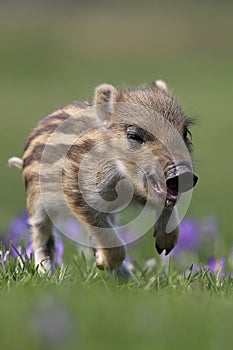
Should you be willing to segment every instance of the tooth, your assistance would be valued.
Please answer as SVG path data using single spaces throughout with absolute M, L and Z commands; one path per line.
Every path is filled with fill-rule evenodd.
M 173 204 L 173 202 L 171 200 L 167 199 L 166 202 L 166 206 L 172 206 Z

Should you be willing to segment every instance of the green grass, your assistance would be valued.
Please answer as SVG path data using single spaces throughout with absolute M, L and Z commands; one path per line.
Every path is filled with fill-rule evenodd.
M 136 263 L 134 273 L 140 282 L 140 286 L 132 281 L 125 283 L 118 281 L 109 273 L 100 271 L 93 265 L 93 261 L 87 261 L 82 253 L 73 256 L 74 260 L 68 267 L 59 268 L 54 276 L 39 276 L 33 263 L 27 260 L 23 263 L 20 258 L 9 260 L 4 269 L 0 269 L 1 311 L 0 327 L 1 331 L 1 345 L 3 349 L 13 349 L 16 343 L 18 348 L 31 348 L 32 344 L 34 349 L 48 348 L 71 349 L 79 348 L 84 349 L 101 348 L 122 349 L 166 349 L 170 348 L 209 349 L 222 348 L 224 342 L 224 349 L 230 349 L 233 338 L 231 330 L 232 318 L 232 304 L 233 278 L 214 276 L 206 268 L 199 272 L 194 272 L 191 265 L 186 274 L 178 272 L 171 259 L 167 268 L 158 266 L 149 272 L 143 265 Z M 8 326 L 14 335 L 14 339 L 8 335 Z
M 16 286 L 63 285 L 69 286 L 74 283 L 81 286 L 98 286 L 110 291 L 125 289 L 140 290 L 143 292 L 149 292 L 154 291 L 162 294 L 172 290 L 181 292 L 181 294 L 185 292 L 191 292 L 198 294 L 203 293 L 210 296 L 229 296 L 233 290 L 233 278 L 226 275 L 222 277 L 219 270 L 216 274 L 211 273 L 207 267 L 201 265 L 198 269 L 191 263 L 182 271 L 180 267 L 174 260 L 172 256 L 166 260 L 166 264 L 161 258 L 153 267 L 148 267 L 145 262 L 132 259 L 132 270 L 136 280 L 129 278 L 129 280 L 122 280 L 113 273 L 106 271 L 100 271 L 96 266 L 92 258 L 81 250 L 75 252 L 70 252 L 73 259 L 68 265 L 62 265 L 62 267 L 57 267 L 56 272 L 52 277 L 45 272 L 45 276 L 41 276 L 38 272 L 33 259 L 24 258 L 14 246 L 18 255 L 16 258 L 10 255 L 9 259 L 5 264 L 1 260 L 0 279 L 0 286 L 1 290 L 7 289 L 11 290 Z M 22 245 L 24 251 L 24 245 Z
M 1 190 L 0 209 L 0 229 L 6 232 L 9 221 L 25 208 L 25 195 L 21 177 L 18 171 L 7 167 L 7 159 L 12 156 L 21 156 L 26 137 L 38 120 L 58 107 L 73 101 L 92 98 L 95 86 L 103 82 L 110 82 L 117 86 L 126 85 L 132 86 L 151 81 L 157 78 L 165 79 L 183 105 L 186 114 L 199 117 L 199 123 L 193 128 L 194 156 L 200 181 L 194 192 L 188 215 L 200 219 L 208 215 L 215 215 L 220 223 L 221 243 L 216 253 L 220 256 L 228 256 L 233 245 L 231 216 L 233 191 L 232 182 L 232 131 L 233 127 L 232 108 L 232 62 L 233 54 L 232 35 L 232 5 L 229 1 L 197 2 L 179 1 L 175 5 L 159 2 L 127 7 L 115 4 L 114 10 L 103 6 L 98 9 L 91 6 L 69 12 L 56 13 L 48 10 L 44 13 L 19 14 L 17 8 L 10 13 L 1 11 L 0 32 L 0 84 L 1 106 L 0 171 Z M 8 265 L 0 270 L 0 349 L 61 349 L 162 349 L 231 349 L 233 340 L 232 327 L 233 317 L 232 278 L 214 276 L 206 270 L 188 275 L 171 261 L 168 270 L 158 263 L 152 273 L 144 269 L 146 259 L 156 256 L 150 232 L 131 253 L 131 257 L 136 260 L 135 274 L 140 282 L 140 287 L 132 281 L 125 283 L 118 282 L 106 272 L 97 271 L 92 261 L 85 262 L 81 255 L 76 258 L 76 249 L 67 243 L 64 261 L 66 268 L 59 269 L 54 277 L 40 277 L 31 261 L 21 265 L 19 260 L 10 260 Z M 45 331 L 54 327 L 56 342 Z

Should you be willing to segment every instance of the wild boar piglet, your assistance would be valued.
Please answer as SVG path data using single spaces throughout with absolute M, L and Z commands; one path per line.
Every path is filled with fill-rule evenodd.
M 118 89 L 108 84 L 102 84 L 95 89 L 93 102 L 74 103 L 57 110 L 40 121 L 28 137 L 22 159 L 14 157 L 9 160 L 9 164 L 21 168 L 26 188 L 27 204 L 32 232 L 33 247 L 35 256 L 35 262 L 41 272 L 48 271 L 53 274 L 55 267 L 55 240 L 52 227 L 61 218 L 71 214 L 83 224 L 91 237 L 90 244 L 94 251 L 97 266 L 101 269 L 113 270 L 126 268 L 122 264 L 126 256 L 126 244 L 119 236 L 114 228 L 114 219 L 115 213 L 128 205 L 131 200 L 153 209 L 158 213 L 154 227 L 155 245 L 159 254 L 163 251 L 167 254 L 171 251 L 177 242 L 179 231 L 179 221 L 177 213 L 177 203 L 182 193 L 194 188 L 198 178 L 194 173 L 190 155 L 192 148 L 189 128 L 192 123 L 192 119 L 186 118 L 180 106 L 163 81 L 157 80 L 153 84 L 132 89 Z M 172 216 L 173 226 L 171 232 L 167 232 L 167 225 Z

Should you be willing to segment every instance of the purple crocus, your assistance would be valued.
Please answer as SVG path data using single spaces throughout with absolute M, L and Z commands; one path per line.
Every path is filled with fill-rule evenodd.
M 13 247 L 11 248 L 11 252 L 14 257 L 16 257 L 20 256 L 21 258 L 24 262 L 27 260 L 31 260 L 31 259 L 33 255 L 32 243 L 31 240 L 30 240 L 26 247 L 26 249 L 24 250 L 21 245 L 17 245 L 16 248 L 16 249 Z M 15 250 L 17 249 L 17 251 Z
M 3 252 L 1 249 L 0 251 L 0 265 L 5 265 L 7 262 L 9 255 L 9 254 L 10 253 L 8 249 L 6 252 Z
M 200 244 L 200 229 L 198 224 L 195 220 L 189 219 L 184 219 L 181 224 L 180 227 L 180 233 L 177 245 L 176 246 L 173 250 L 173 254 L 176 256 L 181 254 L 184 252 L 193 252 L 197 250 Z
M 22 246 L 20 245 L 16 247 L 17 251 L 13 248 L 12 250 L 12 254 L 16 257 L 18 257 L 20 254 L 21 259 L 25 262 L 27 258 L 27 260 L 31 260 L 34 255 L 34 253 L 32 247 L 32 241 L 30 240 L 26 248 L 25 253 L 24 250 L 23 251 Z M 55 249 L 56 261 L 59 266 L 63 265 L 62 264 L 62 259 L 64 248 L 64 247 L 63 243 L 61 239 L 55 241 Z M 26 257 L 25 255 L 26 252 Z
M 217 275 L 221 278 L 225 275 L 226 259 L 223 257 L 222 257 L 218 259 L 214 258 L 215 257 L 211 257 L 208 259 L 207 266 L 212 274 Z
M 62 264 L 62 258 L 64 250 L 64 245 L 62 240 L 60 238 L 58 241 L 57 239 L 55 245 L 56 257 L 56 261 L 59 266 L 63 265 Z
M 30 227 L 28 222 L 29 218 L 27 212 L 24 212 L 10 222 L 10 233 L 6 241 L 6 245 L 9 246 L 11 241 L 13 245 L 10 249 L 11 254 L 15 257 L 18 257 L 18 252 L 24 262 L 26 259 L 22 248 L 20 244 L 21 240 L 23 240 L 26 245 L 26 250 L 28 250 L 27 256 L 29 260 L 30 258 L 29 246 L 32 251 L 31 247 L 29 231 L 29 227 Z
M 31 260 L 33 255 L 32 242 L 29 232 L 30 227 L 28 221 L 29 218 L 26 211 L 10 222 L 10 234 L 7 240 L 7 246 L 11 242 L 17 248 L 11 247 L 10 251 L 13 256 L 16 257 L 20 256 L 23 261 L 26 261 L 26 259 Z M 62 258 L 64 249 L 62 240 L 56 238 L 55 245 L 56 257 L 56 261 L 59 266 L 63 265 L 62 264 Z M 25 252 L 20 243 L 22 239 L 26 246 Z
M 62 234 L 63 234 L 68 238 L 77 243 L 82 243 L 84 242 L 83 231 L 81 224 L 75 219 L 71 218 L 69 218 L 62 223 L 62 227 L 58 229 L 55 225 L 54 230 L 56 236 Z
M 29 239 L 29 229 L 28 216 L 27 212 L 23 212 L 23 213 L 13 220 L 11 221 L 10 226 L 10 234 L 8 238 L 8 243 L 11 241 L 14 245 L 18 245 L 21 239 L 23 238 L 27 240 Z
M 124 260 L 123 262 L 126 267 L 131 271 L 133 271 L 135 267 L 131 260 L 129 256 L 127 256 Z

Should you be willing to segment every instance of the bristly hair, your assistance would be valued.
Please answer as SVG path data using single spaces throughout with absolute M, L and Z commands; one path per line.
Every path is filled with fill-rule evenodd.
M 195 117 L 189 117 L 185 116 L 184 129 L 184 133 L 183 137 L 189 151 L 189 152 L 193 152 L 192 134 L 188 127 L 190 127 L 196 124 L 197 120 L 197 118 Z
M 185 115 L 184 118 L 185 116 L 185 125 L 188 129 L 190 126 L 196 125 L 196 124 L 198 120 L 198 118 L 196 117 L 189 117 Z

